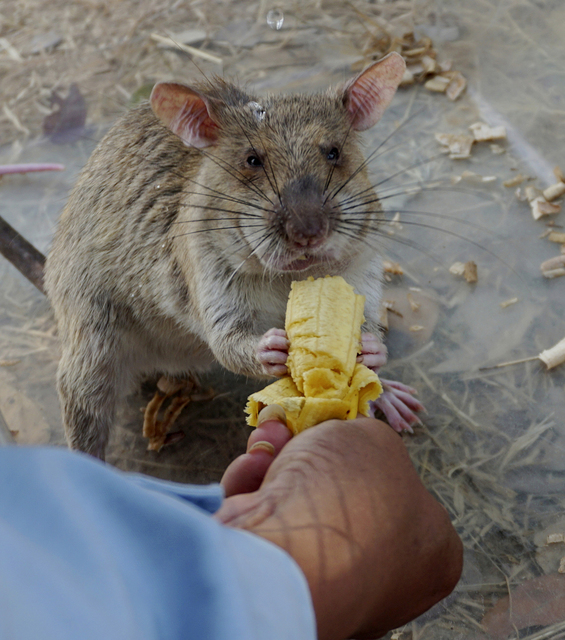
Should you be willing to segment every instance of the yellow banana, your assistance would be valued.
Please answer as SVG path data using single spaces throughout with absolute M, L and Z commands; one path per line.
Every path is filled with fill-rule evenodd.
M 356 294 L 351 286 L 340 276 L 328 276 L 314 280 L 311 276 L 308 280 L 292 282 L 286 313 L 285 327 L 290 344 L 287 364 L 290 374 L 249 397 L 246 409 L 250 426 L 256 426 L 259 411 L 269 404 L 279 404 L 285 409 L 289 429 L 296 434 L 329 418 L 352 419 L 359 413 L 369 416 L 369 401 L 378 398 L 382 390 L 378 376 L 365 366 L 356 362 L 356 356 L 360 352 L 361 328 L 363 321 L 364 296 Z

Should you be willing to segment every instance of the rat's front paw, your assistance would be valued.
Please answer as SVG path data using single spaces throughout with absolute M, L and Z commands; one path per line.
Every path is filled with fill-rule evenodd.
M 363 363 L 366 366 L 376 372 L 387 362 L 387 348 L 376 336 L 370 333 L 363 333 L 361 337 L 362 348 L 361 353 L 357 358 L 357 362 Z
M 256 354 L 258 360 L 262 367 L 264 373 L 268 375 L 280 377 L 289 373 L 286 364 L 288 356 L 289 341 L 285 330 L 281 329 L 272 328 L 263 335 L 258 344 Z
M 416 393 L 416 390 L 399 382 L 380 379 L 383 387 L 383 392 L 376 401 L 371 403 L 372 407 L 382 412 L 386 420 L 395 431 L 400 432 L 406 430 L 412 433 L 412 426 L 421 422 L 415 412 L 424 411 L 424 406 L 412 395 Z

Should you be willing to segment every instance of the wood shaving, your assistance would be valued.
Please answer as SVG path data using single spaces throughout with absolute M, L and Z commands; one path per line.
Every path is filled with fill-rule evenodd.
M 546 201 L 546 200 L 543 196 L 539 196 L 531 201 L 530 204 L 531 209 L 534 220 L 537 220 L 544 216 L 556 214 L 560 212 L 561 208 L 560 204 L 551 203 Z
M 464 276 L 465 268 L 465 263 L 459 262 L 454 262 L 449 268 L 449 272 L 453 275 L 460 277 Z
M 402 313 L 395 309 L 395 301 L 393 300 L 384 300 L 382 304 L 385 309 L 401 318 L 403 317 Z
M 407 293 L 407 298 L 410 305 L 412 311 L 415 312 L 419 310 L 421 306 L 421 304 L 417 302 L 414 298 L 411 293 Z
M 478 281 L 477 266 L 474 261 L 469 261 L 465 263 L 461 262 L 457 262 L 453 263 L 449 269 L 450 273 L 458 277 L 464 277 L 468 283 L 475 283 Z
M 441 93 L 445 93 L 450 83 L 449 79 L 442 76 L 437 76 L 425 82 L 424 87 L 428 90 Z
M 517 186 L 521 184 L 529 178 L 526 175 L 518 174 L 517 175 L 509 179 L 502 182 L 503 186 L 509 188 L 511 188 Z
M 4 360 L 0 360 L 0 367 L 10 367 L 15 365 L 21 362 L 21 360 L 19 359 L 8 359 Z
M 458 99 L 462 94 L 465 90 L 467 85 L 467 81 L 463 75 L 459 72 L 454 72 L 453 77 L 452 77 L 446 90 L 446 94 L 450 100 L 454 101 Z
M 559 277 L 565 275 L 565 254 L 563 254 L 547 260 L 540 265 L 540 268 L 544 277 L 548 278 L 552 278 Z
M 547 544 L 551 544 L 562 543 L 565 541 L 565 538 L 563 533 L 555 533 L 553 534 L 549 534 L 547 538 Z
M 538 197 L 542 196 L 542 191 L 537 188 L 533 186 L 527 186 L 524 190 L 524 194 L 526 199 L 530 202 L 534 201 Z
M 537 357 L 541 360 L 546 364 L 548 370 L 553 368 L 565 362 L 565 338 L 549 349 L 542 351 Z
M 547 188 L 543 191 L 543 196 L 546 201 L 550 202 L 556 199 L 565 194 L 565 182 L 559 182 Z
M 438 65 L 436 60 L 428 55 L 423 55 L 421 61 L 423 69 L 426 74 L 432 74 L 436 73 L 438 69 Z
M 454 134 L 436 133 L 435 138 L 445 149 L 451 159 L 468 159 L 471 155 L 471 150 L 474 140 L 471 136 L 464 134 Z
M 470 126 L 469 128 L 472 132 L 475 141 L 479 142 L 484 141 L 491 141 L 495 140 L 506 139 L 506 130 L 504 126 L 491 127 L 485 123 L 477 122 Z
M 383 261 L 383 266 L 385 273 L 397 275 L 404 275 L 404 271 L 398 262 L 396 263 L 386 260 Z
M 483 176 L 474 172 L 468 170 L 463 172 L 460 176 L 454 176 L 451 180 L 452 184 L 458 184 L 462 179 L 469 182 L 482 183 L 490 183 L 495 182 L 498 178 L 495 176 Z
M 549 241 L 561 244 L 565 244 L 565 233 L 563 232 L 550 231 L 550 232 L 547 237 Z
M 467 261 L 464 266 L 464 272 L 463 276 L 468 283 L 475 283 L 478 281 L 477 264 L 473 261 Z

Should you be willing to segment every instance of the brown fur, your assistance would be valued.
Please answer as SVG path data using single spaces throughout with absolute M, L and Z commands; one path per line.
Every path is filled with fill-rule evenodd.
M 360 201 L 374 197 L 364 169 L 330 201 L 311 194 L 310 184 L 317 184 L 320 194 L 331 167 L 326 156 L 331 148 L 343 146 L 327 193 L 331 192 L 358 168 L 363 160 L 342 90 L 311 96 L 254 97 L 221 80 L 200 88 L 218 125 L 218 141 L 202 151 L 189 148 L 156 117 L 147 103 L 127 113 L 107 134 L 89 159 L 64 209 L 47 262 L 45 284 L 57 318 L 62 346 L 58 385 L 69 446 L 103 457 L 117 402 L 141 376 L 157 372 L 174 375 L 203 372 L 216 361 L 232 371 L 250 376 L 265 377 L 255 354 L 258 341 L 270 327 L 283 327 L 286 302 L 291 281 L 311 276 L 342 274 L 366 299 L 367 330 L 377 332 L 382 270 L 380 258 L 366 240 L 366 229 L 377 222 L 376 204 L 370 204 L 355 228 L 338 226 L 348 215 L 338 205 L 345 198 L 367 189 Z M 318 228 L 320 247 L 306 248 L 307 254 L 324 255 L 321 263 L 298 272 L 281 271 L 281 262 L 297 259 L 305 250 L 296 244 L 308 225 Z M 266 169 L 250 168 L 245 161 L 252 152 L 260 154 Z M 261 103 L 267 117 L 260 123 L 249 104 L 252 100 Z M 318 197 L 317 221 L 310 224 L 306 217 Z

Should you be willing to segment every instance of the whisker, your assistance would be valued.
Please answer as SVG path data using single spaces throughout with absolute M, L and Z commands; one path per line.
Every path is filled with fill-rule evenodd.
M 199 229 L 187 232 L 173 236 L 173 240 L 175 238 L 182 237 L 199 233 L 208 232 L 218 231 L 223 230 L 229 230 L 240 229 L 242 228 L 239 224 L 234 226 Z M 246 225 L 245 229 L 246 228 L 263 227 L 263 225 Z
M 381 149 L 391 138 L 394 135 L 409 122 L 423 111 L 426 109 L 422 107 L 422 109 L 414 113 L 398 125 L 365 159 L 353 173 L 333 193 L 329 195 L 327 199 L 336 197 L 338 193 L 374 159 L 404 144 L 404 142 L 399 143 L 399 144 L 382 151 L 382 154 L 376 155 Z
M 181 224 L 195 223 L 212 222 L 236 222 L 240 219 L 236 216 L 232 216 L 234 217 L 216 218 L 212 220 L 207 218 L 203 218 L 190 220 L 174 221 L 171 223 L 172 225 Z M 257 216 L 259 218 L 261 217 Z
M 266 235 L 263 239 L 252 251 L 236 268 L 231 275 L 225 285 L 227 287 L 230 285 L 233 279 L 246 262 L 257 252 L 260 247 L 264 242 L 269 240 L 273 234 L 272 232 Z
M 269 159 L 269 164 L 274 183 L 271 180 L 264 164 L 261 165 L 271 188 L 277 196 L 280 205 L 282 206 L 281 196 L 277 185 L 275 173 Z M 238 120 L 238 124 L 241 130 L 244 134 L 248 141 L 253 151 L 257 155 L 259 155 L 256 150 L 252 142 L 250 137 L 245 129 L 242 124 Z M 258 132 L 259 141 L 262 142 L 261 137 Z
M 221 200 L 225 200 L 237 204 L 241 204 L 262 211 L 269 211 L 270 209 L 244 200 L 238 199 L 232 196 L 220 194 L 218 191 L 216 197 Z M 186 191 L 184 190 L 180 192 L 184 195 L 204 195 L 197 192 Z M 188 205 L 191 206 L 198 206 L 196 205 Z
M 440 260 L 421 247 L 418 243 L 407 238 L 401 238 L 397 236 L 391 236 L 382 233 L 377 230 L 369 231 L 370 235 L 388 241 L 390 240 L 395 242 L 400 245 L 407 246 L 419 252 L 427 257 L 437 264 L 441 266 L 445 269 L 447 269 L 446 265 Z M 341 222 L 350 226 L 357 224 L 356 229 L 362 230 L 362 224 L 351 221 L 343 221 Z M 358 234 L 351 233 L 346 235 L 342 230 L 336 231 L 354 239 L 359 239 Z M 374 247 L 366 241 L 367 246 L 374 249 Z M 380 243 L 381 247 L 384 247 L 385 243 Z
M 363 194 L 372 191 L 382 185 L 396 177 L 413 169 L 424 165 L 444 156 L 441 152 L 433 156 L 429 157 L 419 161 L 394 173 L 380 181 L 346 198 L 341 204 L 347 204 L 354 200 Z
M 453 231 L 433 226 L 428 224 L 417 222 L 413 220 L 405 221 L 402 224 L 410 225 L 414 227 L 433 230 L 466 242 L 487 253 L 496 260 L 500 262 L 508 268 L 511 272 L 520 277 L 518 273 L 507 262 L 485 247 L 480 244 Z M 359 221 L 348 221 L 354 224 L 357 224 L 359 229 L 363 227 L 363 222 Z M 379 233 L 382 237 L 383 233 L 379 230 L 373 229 L 369 229 L 369 233 Z M 392 238 L 395 236 L 388 236 Z
M 207 158 L 234 178 L 241 184 L 272 205 L 273 203 L 266 194 L 253 183 L 253 181 L 238 170 L 233 168 L 226 161 L 222 160 L 198 147 L 191 146 L 190 148 L 198 150 L 203 156 Z
M 380 221 L 384 223 L 389 223 L 394 221 L 385 217 L 386 214 L 408 214 L 425 216 L 457 223 L 470 228 L 497 236 L 499 239 L 503 239 L 503 236 L 497 234 L 491 230 L 481 225 L 465 219 L 454 218 L 453 215 L 443 214 L 436 212 L 432 212 L 411 210 L 395 209 L 387 210 L 375 209 L 373 210 L 365 210 L 357 212 L 349 210 L 346 210 L 349 216 L 353 216 L 357 215 L 362 216 L 378 214 L 383 214 L 383 217 Z M 409 224 L 414 222 L 412 221 L 403 219 L 402 221 L 397 221 L 401 224 Z M 441 228 L 430 226 L 430 228 L 441 231 Z M 458 211 L 465 214 L 468 209 Z M 459 213 L 456 210 L 452 213 Z
M 202 184 L 195 180 L 182 175 L 181 173 L 171 169 L 170 172 L 181 180 L 185 180 L 192 183 L 213 193 L 222 198 L 230 200 L 237 203 L 252 207 L 257 208 L 264 211 L 269 211 L 269 208 L 263 208 L 258 205 L 236 198 L 233 196 L 228 196 L 221 192 L 206 185 Z M 183 192 L 184 193 L 191 193 L 189 192 Z M 194 149 L 196 147 L 190 147 Z
M 221 207 L 215 207 L 207 205 L 197 205 L 185 203 L 179 206 L 186 207 L 192 207 L 200 209 L 208 210 L 212 210 L 220 212 L 227 213 L 231 214 L 237 217 L 238 216 L 246 217 L 250 218 L 263 219 L 263 216 L 254 213 L 244 212 L 239 211 L 237 212 L 233 211 L 233 210 Z

